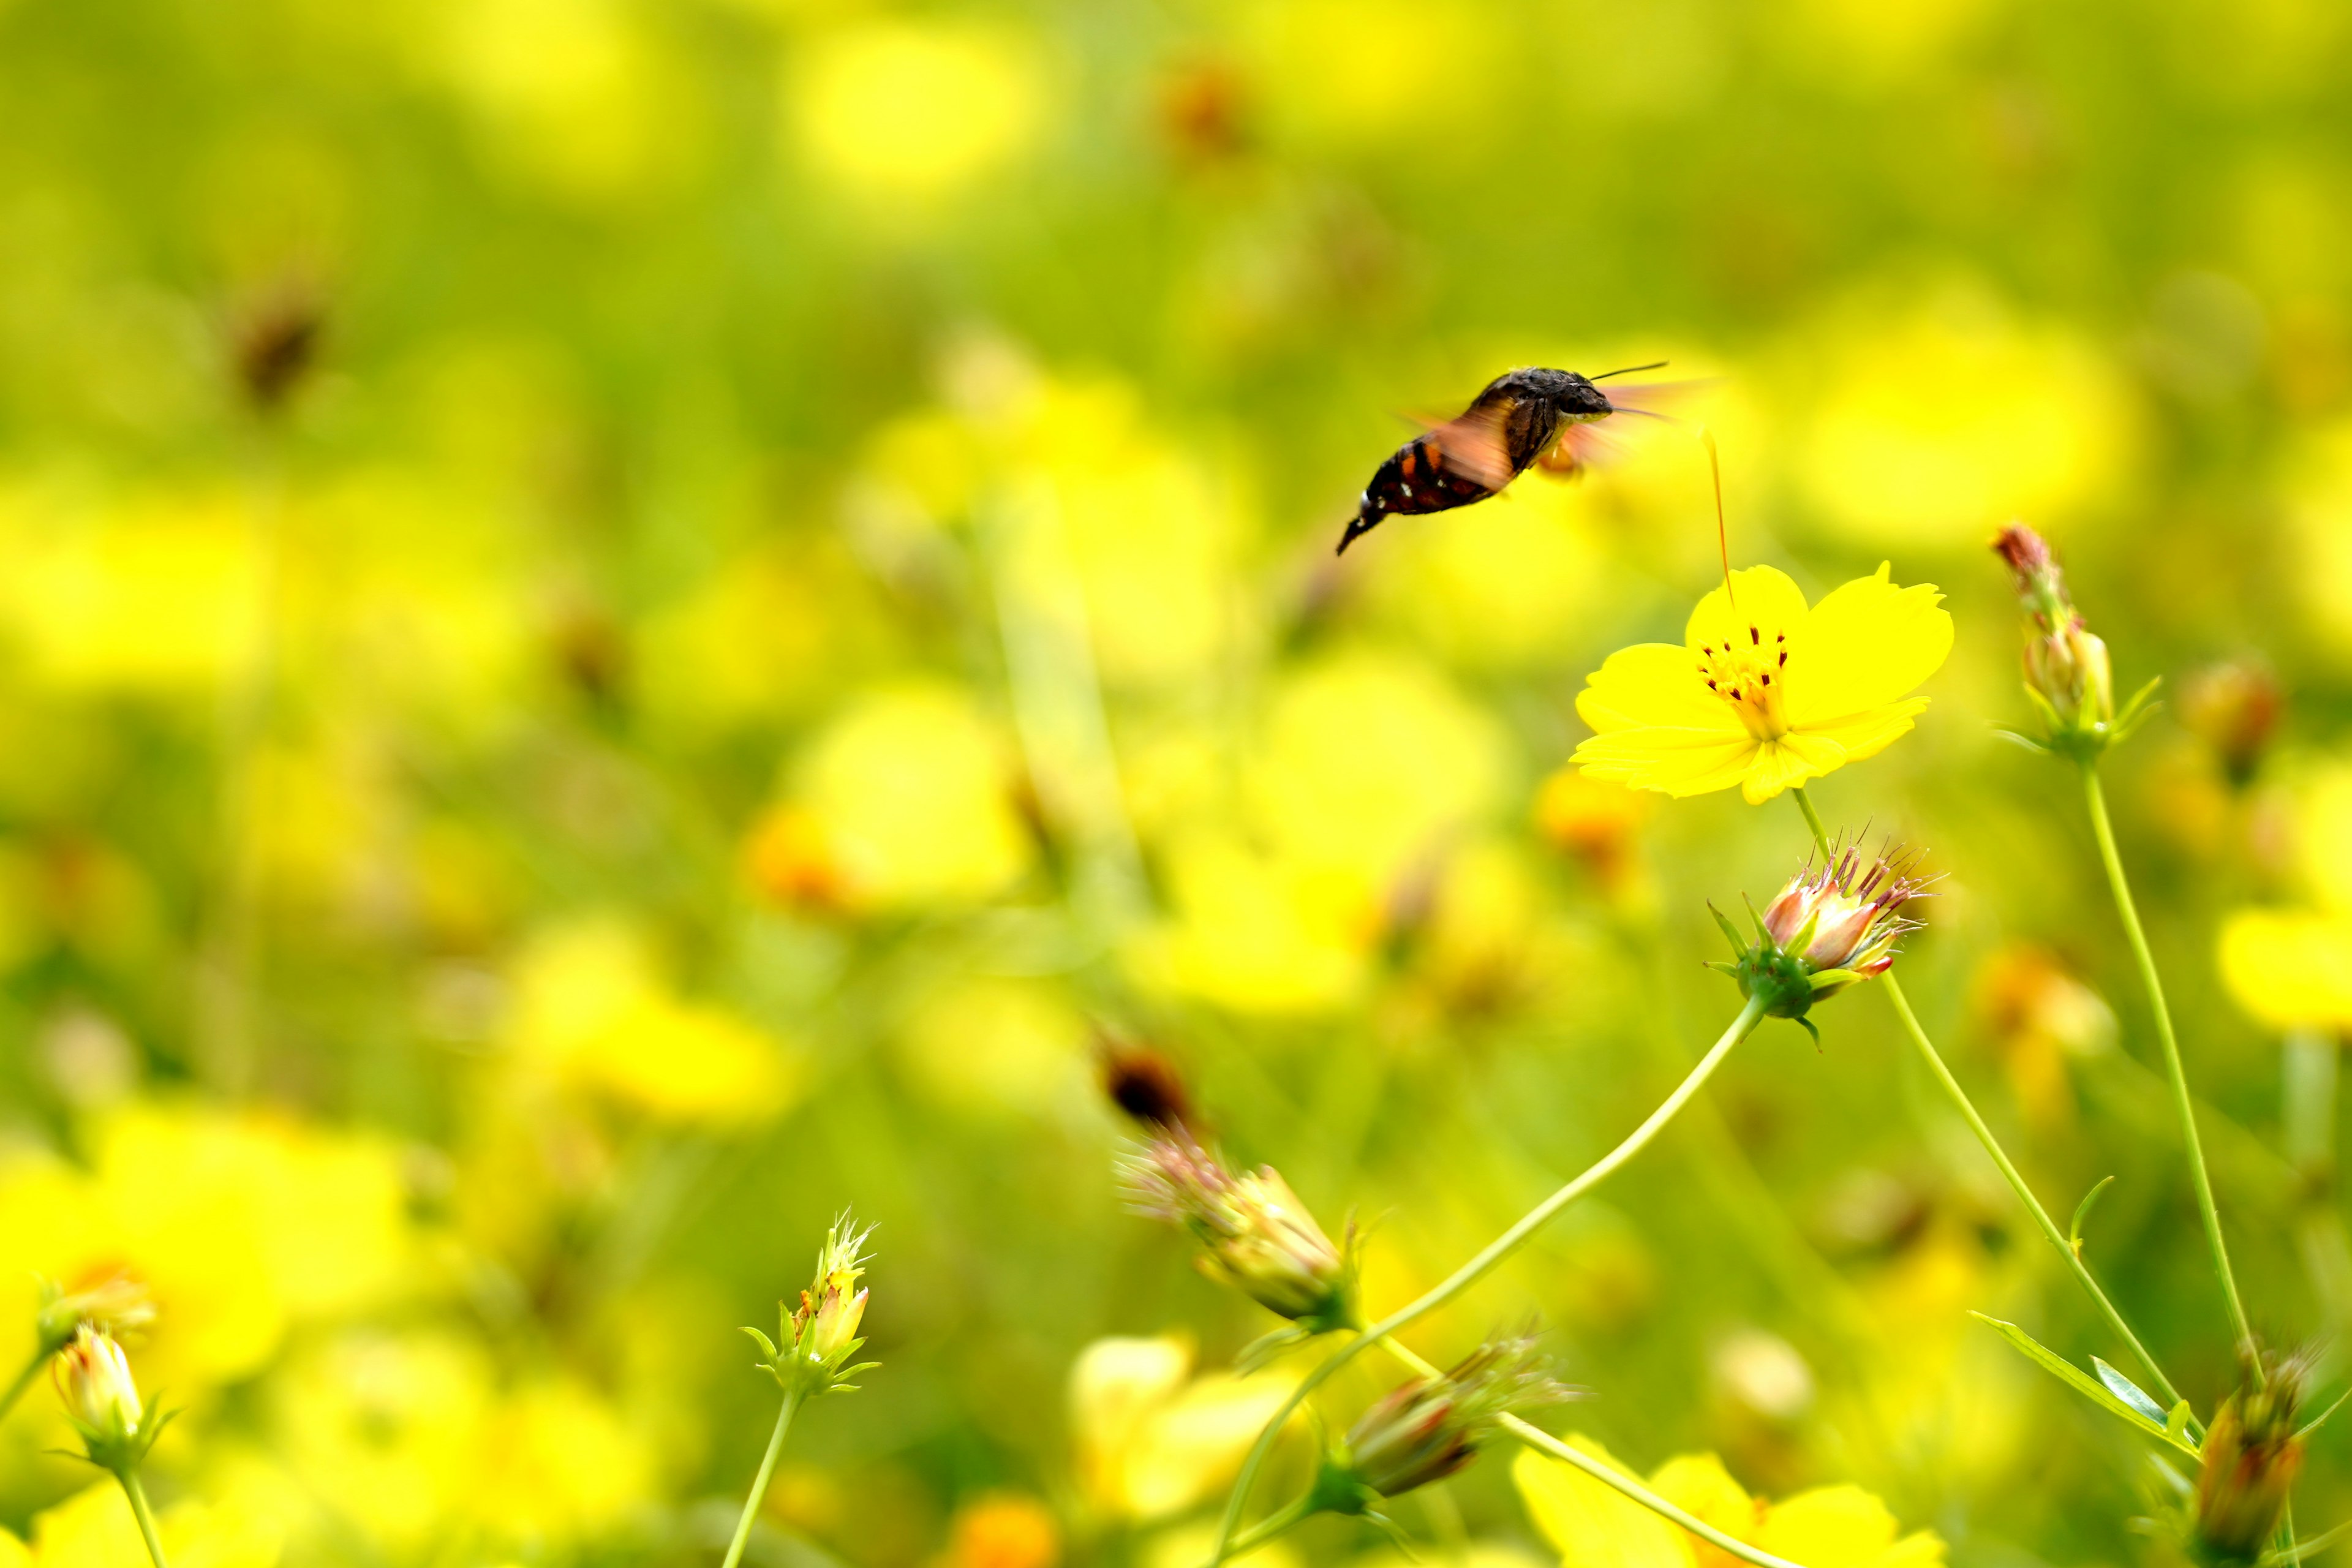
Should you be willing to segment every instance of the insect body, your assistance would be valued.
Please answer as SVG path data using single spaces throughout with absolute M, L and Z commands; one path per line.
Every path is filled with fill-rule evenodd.
M 1625 370 L 1591 377 L 1557 369 L 1529 368 L 1512 371 L 1489 383 L 1463 415 L 1407 442 L 1375 472 L 1339 545 L 1339 553 L 1390 515 L 1429 513 L 1467 505 L 1496 494 L 1531 465 L 1573 472 L 1590 457 L 1584 428 L 1620 412 L 1646 413 L 1623 394 L 1614 402 L 1596 383 Z

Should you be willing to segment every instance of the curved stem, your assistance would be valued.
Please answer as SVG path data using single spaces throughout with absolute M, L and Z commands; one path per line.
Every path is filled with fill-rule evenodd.
M 797 1393 L 787 1392 L 772 1435 L 758 1471 L 724 1561 L 723 1568 L 737 1568 L 745 1550 L 751 1531 L 770 1483 L 800 1397 Z
M 1227 1550 L 1233 1557 L 1246 1554 L 1290 1530 L 1311 1515 L 1314 1510 L 1312 1494 L 1305 1494 L 1235 1538 Z
M 1920 1057 L 2006 1181 L 2116 1334 L 2128 1346 L 2168 1406 L 2179 1403 L 2180 1395 L 2030 1188 L 1919 1023 L 1895 974 L 1890 970 L 1880 981 Z M 1816 811 L 1802 787 L 1791 790 L 1822 853 L 1829 853 L 1830 840 Z
M 1499 1416 L 1497 1425 L 1528 1446 L 1572 1466 L 1735 1557 L 1760 1568 L 1801 1568 L 1796 1564 L 1731 1537 L 1618 1471 L 1513 1415 Z M 1391 1355 L 1423 1376 L 1436 1376 L 1437 1369 L 1405 1347 L 1391 1341 L 1383 1343 Z
M 1646 1147 L 1696 1094 L 1737 1044 L 1751 1033 L 1762 1017 L 1762 1003 L 1752 998 L 1699 1063 L 1639 1127 L 1611 1152 L 1545 1199 L 1437 1287 L 1374 1324 L 1317 1366 L 1297 1387 L 1261 1432 L 1238 1473 L 1227 1503 L 1209 1568 L 1215 1568 L 1230 1554 L 1247 1495 L 1274 1443 L 1291 1415 L 1322 1384 L 1361 1352 L 1453 1299 L 1496 1268 L 1561 1209 L 1597 1185 Z
M 37 1348 L 4 1394 L 0 1393 L 0 1419 L 4 1419 L 13 1409 L 54 1352 L 52 1348 Z
M 130 1502 L 154 1568 L 168 1568 L 156 1524 L 135 1468 L 127 1466 L 116 1473 Z
M 2125 872 L 2094 761 L 2085 757 L 2080 765 L 2086 805 L 2110 889 L 2154 1016 L 2203 1227 L 2238 1345 L 2250 1348 L 2253 1339 L 2228 1254 L 2193 1110 L 2176 1034 L 2161 983 Z M 2252 1374 L 2258 1387 L 2263 1375 L 2256 1361 Z

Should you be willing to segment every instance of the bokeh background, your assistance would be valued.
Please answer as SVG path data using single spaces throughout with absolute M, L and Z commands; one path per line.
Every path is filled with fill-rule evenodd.
M 2254 1318 L 2281 1346 L 2336 1343 L 2352 1296 L 2332 1168 L 2352 891 L 2352 17 L 2328 0 L 1557 5 L 1530 0 L 1269 0 L 933 5 L 845 0 L 6 0 L 0 23 L 0 1360 L 29 1349 L 33 1280 L 135 1270 L 163 1307 L 136 1363 L 181 1408 L 151 1479 L 183 1561 L 220 1566 L 715 1562 L 773 1413 L 737 1324 L 767 1321 L 844 1205 L 879 1223 L 866 1389 L 803 1417 L 752 1550 L 760 1568 L 1181 1568 L 1269 1387 L 1221 1371 L 1266 1320 L 1193 1273 L 1182 1238 L 1121 1208 L 1093 1052 L 1108 1031 L 1181 1062 L 1234 1158 L 1276 1163 L 1328 1223 L 1366 1222 L 1373 1305 L 1402 1302 L 1633 1124 L 1735 1011 L 1703 906 L 1770 893 L 1803 852 L 1792 808 L 1633 798 L 1562 777 L 1580 678 L 1622 642 L 1671 637 L 1717 568 L 1706 466 L 1687 428 L 1647 430 L 1615 468 L 1329 550 L 1379 458 L 1505 367 L 1671 362 L 1721 447 L 1731 551 L 1822 591 L 1880 563 L 1948 593 L 1959 639 L 1916 735 L 1815 789 L 1832 821 L 1924 843 L 1945 879 L 1903 971 L 1930 1025 L 2058 1214 L 2111 1173 L 2087 1254 L 2203 1411 L 2232 1373 L 2138 998 L 2066 772 L 1995 736 L 2021 720 L 2013 605 L 1985 541 L 2014 515 L 2053 537 L 2126 689 L 2162 676 L 2169 707 L 2107 770 L 2187 1049 Z M 1761 1493 L 1852 1479 L 1985 1568 L 2137 1562 L 2165 1550 L 2129 1523 L 2162 1501 L 2139 1441 L 2012 1357 L 1968 1310 L 2119 1360 L 1864 988 L 1745 1047 L 1691 1121 L 1414 1342 L 1435 1356 L 1532 1313 L 1590 1400 L 1554 1416 L 1641 1466 L 1710 1447 Z M 41 1389 L 0 1430 L 0 1519 L 47 1568 L 136 1560 Z M 1494 1461 L 1400 1512 L 1439 1560 L 1548 1561 Z M 2330 1526 L 2352 1505 L 2343 1426 L 2317 1438 L 2300 1517 Z M 1282 1549 L 1294 1566 L 1389 1551 L 1367 1530 L 1325 1523 Z M 1340 1421 L 1381 1385 L 1369 1366 L 1329 1401 Z

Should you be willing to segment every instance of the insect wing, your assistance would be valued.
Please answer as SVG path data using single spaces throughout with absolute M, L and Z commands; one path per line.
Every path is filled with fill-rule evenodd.
M 1423 438 L 1424 444 L 1434 450 L 1444 469 L 1488 491 L 1501 490 L 1515 476 L 1504 431 L 1511 404 L 1500 399 L 1490 405 L 1475 405 L 1464 415 L 1432 430 Z

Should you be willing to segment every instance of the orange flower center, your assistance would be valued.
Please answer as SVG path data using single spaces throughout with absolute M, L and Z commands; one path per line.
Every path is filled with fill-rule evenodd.
M 1744 637 L 1737 635 L 1721 644 L 1703 644 L 1698 650 L 1698 672 L 1709 689 L 1733 707 L 1750 734 L 1759 741 L 1771 742 L 1790 732 L 1783 702 L 1784 674 L 1788 658 L 1787 636 L 1784 630 L 1766 638 L 1759 626 L 1746 626 Z

